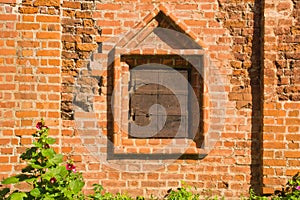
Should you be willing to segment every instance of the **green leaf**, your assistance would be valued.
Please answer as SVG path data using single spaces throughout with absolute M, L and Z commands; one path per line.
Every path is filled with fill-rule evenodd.
M 57 154 L 55 155 L 48 161 L 54 164 L 58 164 L 57 165 L 63 162 L 63 155 L 61 154 Z
M 42 146 L 42 143 L 38 142 L 34 141 L 36 142 L 33 142 L 33 145 L 37 148 L 42 148 L 43 144 Z
M 27 194 L 23 192 L 16 192 L 18 193 L 14 193 L 9 196 L 10 198 L 10 200 L 23 200 L 24 197 L 27 197 Z
M 72 197 L 73 191 L 69 190 L 65 190 L 63 193 L 65 197 L 66 195 L 67 199 L 72 199 Z
M 19 183 L 20 182 L 19 178 L 15 177 L 17 176 L 11 176 L 13 177 L 9 177 L 5 179 L 0 183 L 5 184 L 12 184 Z
M 33 178 L 29 178 L 25 180 L 27 183 L 31 183 L 35 181 L 36 179 L 37 181 L 37 177 L 31 177 Z
M 42 167 L 41 165 L 32 163 L 31 165 L 30 163 L 30 166 L 36 169 L 43 169 L 43 165 Z
M 41 152 L 43 156 L 49 158 L 53 158 L 53 157 L 55 154 L 54 150 L 52 149 L 43 149 Z
M 38 188 L 34 188 L 34 189 L 30 191 L 30 194 L 35 197 L 39 197 L 41 194 L 39 189 Z
M 7 178 L 1 182 L 3 183 L 1 184 L 13 184 L 18 183 L 24 181 L 26 181 L 30 179 L 35 178 L 33 176 L 25 174 L 20 174 L 15 176 Z
M 56 174 L 64 178 L 65 177 L 67 176 L 69 172 L 68 171 L 65 166 L 59 166 L 55 172 L 58 173 Z
M 70 184 L 70 188 L 73 192 L 73 193 L 77 194 L 80 190 L 81 192 L 82 187 L 84 186 L 84 182 L 77 180 L 73 180 L 75 181 L 71 181 Z
M 63 179 L 68 175 L 68 171 L 67 171 L 65 166 L 58 166 L 54 168 L 51 168 L 44 174 L 42 176 L 43 179 L 50 181 L 51 178 L 54 177 L 58 180 Z
M 50 137 L 46 139 L 46 143 L 49 144 L 54 144 L 56 141 L 56 139 Z
M 49 196 L 46 196 L 42 199 L 45 200 L 56 200 L 54 198 Z

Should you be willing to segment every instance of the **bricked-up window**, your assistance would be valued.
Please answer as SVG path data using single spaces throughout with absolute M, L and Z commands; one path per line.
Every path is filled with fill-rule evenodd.
M 182 138 L 199 139 L 202 132 L 201 128 L 202 108 L 203 81 L 201 76 L 197 70 L 195 70 L 189 62 L 180 56 L 176 55 L 155 55 L 151 56 L 131 55 L 126 56 L 122 56 L 122 61 L 126 62 L 130 68 L 128 91 L 129 91 L 129 109 L 128 113 L 129 119 L 128 133 L 130 138 Z M 192 105 L 190 100 L 191 88 L 196 95 L 198 101 L 197 105 Z M 186 82 L 176 82 L 176 78 L 179 72 L 186 80 Z M 170 81 L 174 82 L 176 90 L 168 88 L 165 83 Z M 139 129 L 135 129 L 136 125 L 141 127 L 145 127 L 151 123 L 157 125 L 148 127 L 146 131 Z M 165 112 L 157 107 L 151 107 L 154 105 L 158 105 L 164 108 Z M 191 127 L 197 127 L 197 132 L 193 131 Z M 199 109 L 195 109 L 193 106 L 199 106 Z M 167 66 L 173 70 L 162 67 Z M 143 65 L 148 65 L 144 69 Z M 194 110 L 199 110 L 194 114 Z M 197 126 L 194 121 L 198 122 Z M 150 83 L 154 82 L 159 84 Z M 198 115 L 196 120 L 196 115 Z

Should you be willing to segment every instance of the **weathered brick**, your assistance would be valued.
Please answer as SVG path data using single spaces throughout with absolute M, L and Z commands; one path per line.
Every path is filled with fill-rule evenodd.
M 35 1 L 34 2 L 34 6 L 50 6 L 59 7 L 60 5 L 60 0 L 37 0 Z
M 31 7 L 20 7 L 19 10 L 20 13 L 29 14 L 34 14 L 38 13 L 38 9 L 39 8 L 35 7 L 29 6 Z
M 80 51 L 92 51 L 96 49 L 97 45 L 98 44 L 84 43 L 77 43 L 76 45 L 76 49 Z
M 63 6 L 62 4 L 63 8 L 69 8 L 80 9 L 81 7 L 81 3 L 79 2 L 75 2 L 63 1 Z
M 75 14 L 76 18 L 92 18 L 92 13 L 89 11 L 77 11 Z
M 76 30 L 77 34 L 85 34 L 92 35 L 96 33 L 94 28 L 77 28 Z

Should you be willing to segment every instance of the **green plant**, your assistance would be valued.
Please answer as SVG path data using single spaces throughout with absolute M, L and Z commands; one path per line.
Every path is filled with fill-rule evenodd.
M 164 198 L 164 199 L 169 200 L 197 200 L 201 197 L 200 196 L 199 194 L 194 194 L 191 190 L 189 186 L 184 185 L 184 187 L 178 188 L 176 189 L 178 190 L 171 190 L 173 189 L 168 190 L 167 194 Z
M 93 184 L 94 188 L 93 191 L 94 189 L 94 194 L 90 194 L 89 197 L 90 199 L 99 200 L 107 200 L 112 198 L 113 196 L 112 194 L 107 192 L 106 194 L 104 191 L 104 189 L 102 185 L 97 184 Z
M 268 198 L 263 196 L 259 196 L 255 194 L 254 190 L 251 188 L 249 191 L 249 200 L 268 200 Z
M 20 158 L 28 163 L 26 167 L 22 169 L 22 173 L 2 180 L 2 184 L 17 184 L 21 182 L 25 182 L 31 185 L 31 189 L 28 191 L 21 191 L 17 190 L 11 191 L 7 188 L 2 189 L 0 193 L 0 199 L 17 200 L 38 199 L 47 200 L 62 199 L 60 200 L 77 199 L 85 199 L 82 190 L 84 183 L 81 173 L 77 172 L 74 164 L 70 161 L 63 165 L 63 154 L 58 154 L 49 146 L 56 142 L 55 139 L 48 136 L 49 128 L 45 124 L 43 119 L 36 124 L 37 131 L 33 136 L 35 140 L 32 147 L 26 150 L 20 157 Z
M 104 189 L 102 185 L 97 184 L 93 184 L 94 188 L 94 193 L 89 195 L 89 199 L 98 200 L 134 200 L 134 199 L 126 194 L 116 193 L 118 194 L 114 195 L 113 194 L 108 192 L 104 192 Z M 142 197 L 138 196 L 137 198 L 136 196 L 136 200 L 144 200 L 144 197 Z
M 273 195 L 272 199 L 275 200 L 299 200 L 300 198 L 300 176 L 299 171 L 297 174 L 293 176 L 291 180 L 289 180 L 285 187 L 281 190 L 283 191 L 278 191 Z
M 275 195 L 274 193 L 270 198 L 268 198 L 264 196 L 260 196 L 256 195 L 252 189 L 250 189 L 249 194 L 249 200 L 266 200 L 270 199 L 275 200 L 299 200 L 300 198 L 300 174 L 298 173 L 292 177 L 281 191 L 275 191 Z

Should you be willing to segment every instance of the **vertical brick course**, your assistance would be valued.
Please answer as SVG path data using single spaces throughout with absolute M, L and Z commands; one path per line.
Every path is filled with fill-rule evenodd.
M 295 172 L 299 170 L 295 164 L 299 158 L 296 153 L 299 143 L 295 134 L 299 133 L 299 117 L 298 113 L 299 105 L 299 89 L 298 91 L 299 84 L 297 80 L 299 79 L 299 73 L 297 73 L 298 52 L 297 47 L 297 40 L 298 14 L 299 2 L 295 2 L 287 0 L 273 4 L 271 1 L 265 0 L 265 41 L 264 80 L 264 141 L 263 146 L 264 150 L 263 159 L 264 164 L 263 171 L 263 181 L 264 187 L 263 189 L 265 193 L 271 193 L 274 188 L 280 188 L 280 185 L 287 181 L 287 177 L 292 176 Z M 272 12 L 277 12 L 277 15 L 273 15 Z M 272 142 L 273 146 L 269 146 L 270 142 Z M 282 180 L 277 180 L 279 176 Z M 280 148 L 279 152 L 276 148 Z

